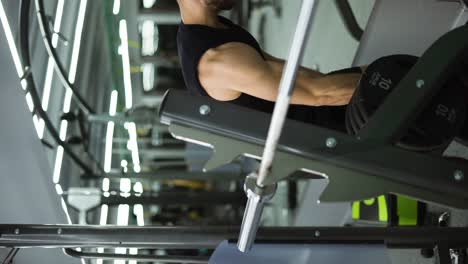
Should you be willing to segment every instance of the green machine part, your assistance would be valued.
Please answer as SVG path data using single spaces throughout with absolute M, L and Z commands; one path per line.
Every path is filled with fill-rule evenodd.
M 404 226 L 417 226 L 422 217 L 421 210 L 421 203 L 416 200 L 400 196 L 382 195 L 375 198 L 359 201 L 352 202 L 352 220 L 361 221 L 385 223 L 393 225 Z
M 397 206 L 396 211 L 398 219 L 398 225 L 401 226 L 413 226 L 418 225 L 419 219 L 419 218 L 423 216 L 419 216 L 419 211 L 420 213 L 419 206 L 420 202 L 417 201 L 409 198 L 398 196 L 396 197 L 397 203 L 396 201 Z
M 387 198 L 383 195 L 378 197 L 360 201 L 356 201 L 352 203 L 352 216 L 353 220 L 364 220 L 369 221 L 388 222 L 388 215 Z

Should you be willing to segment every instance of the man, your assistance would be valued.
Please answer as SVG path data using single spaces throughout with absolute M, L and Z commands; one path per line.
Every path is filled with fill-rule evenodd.
M 208 96 L 220 101 L 227 101 L 266 112 L 271 112 L 278 90 L 285 62 L 266 54 L 260 47 L 256 40 L 244 29 L 225 18 L 218 15 L 222 10 L 232 9 L 235 0 L 177 0 L 181 11 L 182 19 L 178 34 L 178 46 L 180 59 L 185 82 L 189 90 L 197 94 Z M 352 69 L 346 73 L 339 73 L 328 75 L 302 67 L 298 73 L 291 101 L 291 110 L 293 119 L 312 123 L 317 117 L 311 117 L 312 108 L 303 106 L 339 106 L 348 104 L 361 75 L 361 68 Z

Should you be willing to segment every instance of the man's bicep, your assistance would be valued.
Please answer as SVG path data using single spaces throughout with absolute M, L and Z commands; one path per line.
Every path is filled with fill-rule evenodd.
M 263 50 L 263 54 L 266 60 L 269 61 L 280 62 L 284 63 L 285 61 L 285 60 L 274 56 L 264 51 Z
M 221 95 L 226 94 L 228 98 L 237 92 L 238 96 L 243 93 L 266 100 L 274 101 L 277 94 L 277 85 L 279 80 L 274 72 L 271 68 L 263 59 L 257 51 L 249 46 L 241 43 L 230 43 L 218 47 L 205 58 L 202 58 L 202 62 L 200 65 L 200 79 L 204 87 L 210 95 L 216 99 L 226 99 Z

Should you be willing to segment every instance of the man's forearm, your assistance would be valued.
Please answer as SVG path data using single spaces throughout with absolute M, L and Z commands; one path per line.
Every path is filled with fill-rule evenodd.
M 325 75 L 319 72 L 303 67 L 301 67 L 298 72 L 291 103 L 314 106 L 331 105 L 346 105 L 350 99 L 360 78 L 360 74 L 347 74 Z M 273 61 L 267 61 L 275 75 L 275 78 L 279 79 L 282 74 L 284 66 L 284 62 L 277 60 Z
M 276 65 L 276 68 L 281 70 L 281 72 L 283 68 L 286 64 L 286 61 L 282 59 L 274 57 L 266 53 L 264 55 L 268 63 L 271 64 Z M 310 76 L 317 77 L 323 76 L 323 74 L 317 71 L 307 68 L 303 66 L 300 66 L 299 69 L 298 74 L 299 74 L 305 75 L 306 74 Z
M 353 95 L 359 81 L 361 74 L 349 73 L 344 74 L 326 75 L 317 79 L 313 82 L 309 83 L 308 89 L 313 89 L 316 93 L 316 95 L 319 99 L 321 105 L 328 105 L 332 106 L 347 105 Z

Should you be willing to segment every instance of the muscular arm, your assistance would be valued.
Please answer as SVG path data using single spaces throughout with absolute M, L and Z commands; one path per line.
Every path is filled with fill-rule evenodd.
M 200 61 L 198 69 L 200 82 L 209 95 L 215 99 L 223 101 L 228 101 L 236 99 L 243 93 L 266 100 L 275 101 L 278 93 L 278 89 L 282 74 L 284 62 L 277 60 L 265 60 L 260 56 L 256 50 L 247 45 L 240 43 L 228 43 L 206 52 Z M 291 101 L 292 104 L 296 104 L 313 106 L 330 105 L 344 105 L 348 103 L 354 90 L 356 84 L 359 78 L 359 74 L 345 74 L 330 76 L 326 76 L 320 73 L 305 68 L 301 68 L 298 73 Z

